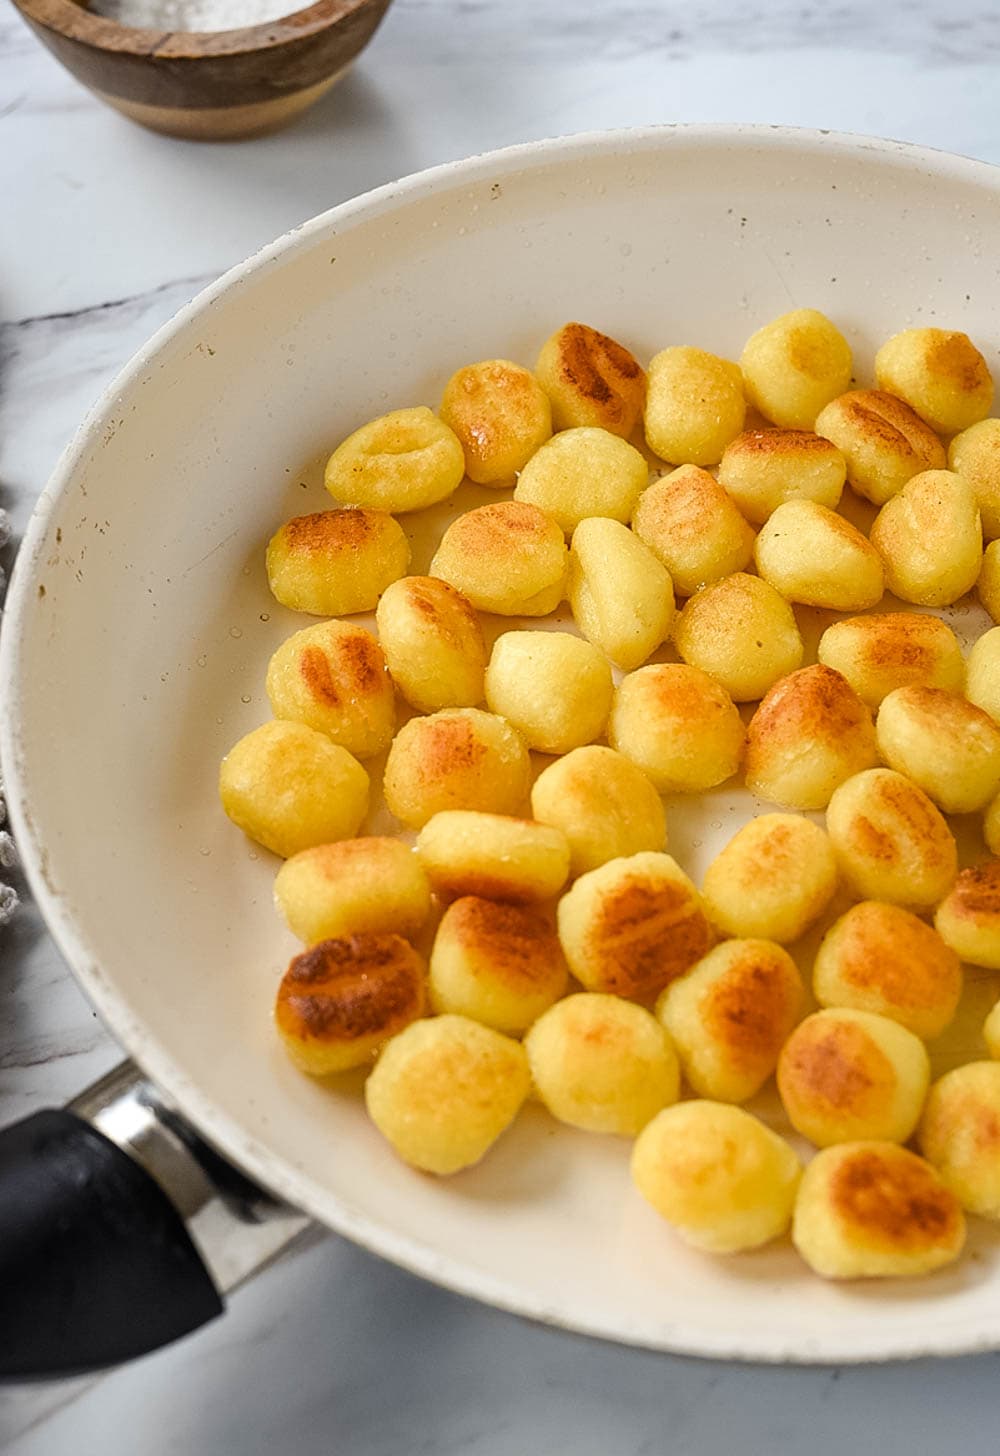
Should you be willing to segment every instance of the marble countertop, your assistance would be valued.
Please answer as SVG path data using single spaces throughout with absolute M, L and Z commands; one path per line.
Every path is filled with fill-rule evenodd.
M 612 0 L 588 7 L 566 0 L 398 0 L 359 66 L 291 131 L 249 143 L 197 145 L 146 134 L 96 102 L 53 61 L 8 7 L 0 18 L 0 497 L 19 535 L 63 443 L 102 385 L 148 335 L 205 282 L 273 236 L 348 196 L 433 163 L 515 141 L 586 129 L 665 121 L 763 121 L 887 134 L 1000 162 L 1000 19 L 975 0 L 850 0 L 834 6 L 768 0 Z M 333 1237 L 313 1240 L 236 1296 L 224 1320 L 170 1349 L 100 1378 L 0 1392 L 0 1445 L 19 1456 L 197 1453 L 386 1456 L 444 1453 L 715 1456 L 738 1442 L 748 1452 L 959 1449 L 966 1456 L 995 1451 L 997 1357 L 838 1371 L 722 1366 L 619 1349 L 531 1326 L 425 1285 Z M 28 902 L 0 937 L 0 1121 L 71 1097 L 120 1056 L 75 985 Z

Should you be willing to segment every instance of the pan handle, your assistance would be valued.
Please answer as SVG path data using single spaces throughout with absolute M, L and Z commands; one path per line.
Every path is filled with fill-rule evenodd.
M 263 1267 L 310 1227 L 308 1218 L 271 1198 L 211 1150 L 132 1063 L 125 1062 L 64 1109 L 44 1110 L 0 1131 L 0 1379 L 13 1380 L 75 1374 L 123 1362 L 168 1343 L 223 1313 L 223 1296 Z

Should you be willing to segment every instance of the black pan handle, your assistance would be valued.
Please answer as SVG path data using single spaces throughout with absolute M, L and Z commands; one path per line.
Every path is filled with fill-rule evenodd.
M 264 1266 L 309 1224 L 304 1216 L 271 1199 L 206 1145 L 131 1064 L 125 1063 L 65 1109 L 40 1111 L 0 1132 L 0 1379 L 14 1380 L 75 1374 L 116 1364 L 157 1349 L 223 1313 L 223 1294 Z

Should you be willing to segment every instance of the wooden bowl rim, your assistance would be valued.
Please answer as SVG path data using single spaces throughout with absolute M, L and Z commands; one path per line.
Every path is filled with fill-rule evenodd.
M 271 21 L 231 30 L 194 32 L 145 29 L 123 25 L 114 20 L 93 13 L 77 0 L 14 0 L 15 6 L 33 23 L 109 54 L 128 54 L 147 57 L 168 55 L 176 59 L 198 59 L 274 49 L 333 28 L 356 12 L 379 4 L 379 0 L 316 0 L 311 4 Z

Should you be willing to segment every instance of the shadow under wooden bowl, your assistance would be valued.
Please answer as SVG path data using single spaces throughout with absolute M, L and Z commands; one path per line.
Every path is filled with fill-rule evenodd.
M 132 28 L 93 13 L 76 0 L 13 0 L 28 24 L 68 71 L 99 98 L 139 124 L 162 133 L 197 140 L 230 139 L 262 134 L 282 127 L 327 92 L 368 43 L 392 0 L 322 0 L 274 21 L 234 30 L 197 33 Z

